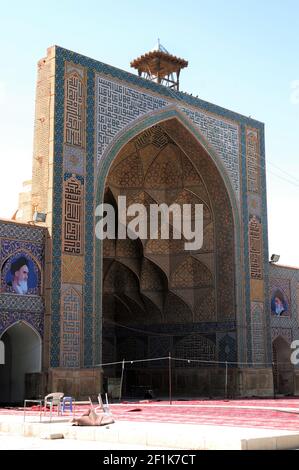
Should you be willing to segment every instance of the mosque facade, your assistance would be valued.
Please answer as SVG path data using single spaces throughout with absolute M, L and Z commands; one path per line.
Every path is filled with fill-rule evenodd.
M 1 280 L 0 303 L 0 339 L 5 359 L 0 366 L 0 402 L 10 403 L 56 391 L 79 398 L 96 395 L 117 381 L 122 374 L 122 392 L 129 397 L 146 386 L 162 397 L 168 394 L 169 383 L 169 356 L 171 360 L 172 392 L 178 396 L 233 397 L 286 395 L 299 394 L 299 370 L 290 362 L 292 342 L 298 339 L 299 269 L 280 266 L 269 262 L 268 245 L 264 124 L 180 91 L 171 79 L 166 87 L 158 75 L 155 80 L 129 73 L 54 45 L 38 64 L 32 181 L 25 184 L 18 210 L 12 220 L 0 220 L 0 246 Z M 147 208 L 152 204 L 203 205 L 203 246 L 197 250 L 186 250 L 183 238 L 163 239 L 160 235 L 154 239 L 98 239 L 96 235 L 97 208 L 101 203 L 109 204 L 119 213 L 119 196 L 125 196 L 128 204 L 141 204 Z M 170 55 L 172 63 L 181 63 L 178 58 Z M 146 62 L 143 55 L 138 64 Z

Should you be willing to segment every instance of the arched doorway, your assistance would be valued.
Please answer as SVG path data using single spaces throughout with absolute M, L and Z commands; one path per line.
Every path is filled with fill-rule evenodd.
M 23 321 L 18 321 L 6 330 L 1 337 L 5 348 L 5 364 L 0 366 L 0 403 L 19 403 L 23 401 L 25 396 L 25 374 L 30 373 L 41 372 L 41 339 L 37 332 L 29 325 Z
M 227 189 L 225 172 L 221 173 L 205 147 L 175 118 L 154 125 L 132 138 L 114 157 L 105 180 L 104 201 L 114 205 L 117 212 L 118 196 L 126 196 L 127 204 L 140 203 L 147 207 L 151 204 L 203 204 L 204 212 L 204 243 L 201 249 L 196 251 L 184 251 L 184 240 L 127 240 L 105 241 L 102 245 L 102 272 L 98 275 L 104 282 L 99 290 L 102 294 L 102 363 L 125 359 L 129 360 L 162 357 L 180 350 L 184 359 L 218 362 L 217 329 L 222 325 L 224 333 L 227 323 L 236 324 L 236 314 L 239 296 L 236 292 L 236 273 L 240 268 L 238 214 Z M 163 363 L 146 364 L 133 374 L 129 372 L 131 385 L 146 385 L 166 390 L 168 379 Z M 179 393 L 190 392 L 190 383 L 198 393 L 198 381 L 189 378 L 197 372 L 186 361 L 176 365 L 174 374 Z M 217 380 L 211 379 L 211 367 L 206 372 L 206 382 L 217 385 Z M 233 359 L 237 360 L 236 346 Z M 200 382 L 205 374 L 200 373 Z M 217 374 L 216 365 L 213 373 Z
M 273 342 L 272 346 L 273 358 L 273 376 L 274 388 L 275 394 L 288 395 L 294 395 L 294 367 L 290 360 L 292 351 L 288 342 L 282 337 L 278 336 Z

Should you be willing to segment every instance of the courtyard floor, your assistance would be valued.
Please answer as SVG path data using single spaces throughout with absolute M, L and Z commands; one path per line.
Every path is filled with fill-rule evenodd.
M 69 421 L 72 415 L 68 413 L 62 416 L 54 414 L 50 423 L 49 413 L 42 415 L 41 420 L 37 407 L 27 408 L 24 422 L 24 408 L 0 408 L 0 448 L 2 448 L 3 436 L 13 435 L 48 438 L 56 433 L 63 435 L 65 444 L 59 443 L 60 448 L 68 448 L 72 440 L 91 441 L 109 445 L 127 445 L 146 448 L 211 449 L 288 449 L 299 447 L 299 399 L 281 399 L 218 400 L 173 401 L 171 405 L 166 401 L 146 401 L 126 402 L 111 404 L 110 410 L 116 422 L 112 425 L 100 427 L 73 427 Z M 88 406 L 76 408 L 76 416 L 80 415 Z

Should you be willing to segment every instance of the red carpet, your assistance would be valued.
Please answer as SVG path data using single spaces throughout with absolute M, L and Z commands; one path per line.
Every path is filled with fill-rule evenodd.
M 276 429 L 294 431 L 299 431 L 299 399 L 291 399 L 261 400 L 250 400 L 216 401 L 211 400 L 203 401 L 174 401 L 171 406 L 168 401 L 147 403 L 140 402 L 117 404 L 110 405 L 110 409 L 116 421 L 144 421 L 170 423 L 222 426 L 249 427 L 271 429 Z M 13 409 L 0 409 L 0 419 L 2 414 L 18 414 L 22 415 L 24 409 L 20 408 Z M 26 415 L 38 415 L 38 407 L 26 409 Z M 295 408 L 296 412 L 286 412 L 270 409 L 271 408 Z M 76 416 L 80 415 L 88 406 L 76 407 Z
M 160 402 L 155 405 L 139 404 L 142 411 L 133 413 L 128 411 L 135 408 L 131 404 L 121 405 L 111 405 L 111 410 L 116 420 L 144 421 L 192 424 L 222 426 L 249 427 L 255 427 L 267 429 L 275 429 L 295 431 L 299 431 L 299 400 L 294 400 L 248 400 L 225 402 L 227 401 L 213 401 L 173 402 L 172 406 Z M 298 408 L 298 414 L 289 412 L 275 411 L 267 408 L 271 407 L 280 408 Z M 264 407 L 267 409 L 261 409 L 258 407 Z

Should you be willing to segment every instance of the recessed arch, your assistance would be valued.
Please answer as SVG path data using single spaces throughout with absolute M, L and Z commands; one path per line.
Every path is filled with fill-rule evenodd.
M 3 342 L 5 346 L 5 363 L 0 370 L 0 402 L 5 403 L 19 403 L 23 401 L 25 397 L 25 374 L 36 373 L 41 372 L 42 341 L 39 333 L 27 322 L 23 320 L 19 320 L 8 326 L 2 333 L 0 338 Z
M 187 314 L 182 316 L 184 323 L 207 321 L 229 320 L 236 321 L 238 311 L 240 316 L 244 310 L 237 307 L 242 305 L 241 269 L 240 246 L 241 224 L 239 214 L 239 203 L 228 174 L 221 159 L 199 131 L 186 116 L 181 113 L 178 109 L 171 107 L 144 117 L 125 129 L 106 150 L 99 165 L 99 175 L 96 195 L 97 203 L 101 203 L 104 184 L 110 171 L 117 167 L 116 160 L 123 153 L 128 154 L 126 145 L 132 145 L 133 140 L 137 138 L 143 140 L 143 132 L 147 132 L 152 126 L 158 125 L 172 140 L 172 146 L 177 146 L 191 162 L 187 189 L 183 183 L 179 188 L 171 187 L 159 193 L 159 185 L 153 190 L 145 188 L 153 199 L 161 201 L 158 196 L 166 194 L 168 198 L 167 202 L 176 200 L 184 189 L 192 196 L 193 192 L 192 185 L 200 184 L 201 188 L 196 197 L 206 205 L 211 215 L 206 225 L 205 230 L 209 237 L 208 243 L 204 246 L 202 262 L 198 255 L 195 264 L 201 265 L 202 269 L 211 272 L 209 282 L 198 288 L 204 290 L 205 298 L 201 298 L 201 294 L 195 295 L 191 306 L 186 303 L 187 295 L 177 287 L 175 292 L 171 291 L 176 297 L 181 305 L 185 305 Z M 96 255 L 97 311 L 102 315 L 101 300 L 101 270 L 102 254 L 101 241 L 96 239 Z M 186 259 L 187 254 L 182 250 L 178 250 L 177 256 L 182 258 L 180 263 L 178 258 L 165 269 L 165 265 L 154 255 L 148 253 L 145 243 L 143 256 L 148 258 L 166 273 L 168 278 L 172 270 L 172 264 L 177 266 Z M 223 271 L 218 273 L 221 268 L 217 249 L 226 261 L 224 265 L 229 268 L 230 274 L 226 277 Z M 163 308 L 163 323 L 167 323 L 167 310 L 169 302 L 165 302 Z M 147 173 L 158 158 L 162 151 L 159 150 L 147 168 Z M 219 234 L 218 228 L 225 225 L 225 221 L 229 221 L 227 232 Z M 221 204 L 225 204 L 226 213 L 220 214 Z M 225 306 L 230 312 L 222 311 L 220 307 L 222 301 Z M 213 175 L 215 175 L 213 192 L 210 189 Z M 192 164 L 196 174 L 192 180 Z M 208 313 L 204 311 L 207 305 L 211 309 Z M 167 194 L 167 190 L 173 191 L 174 196 Z M 211 168 L 210 179 L 205 178 Z M 215 193 L 219 187 L 219 194 L 215 197 Z M 198 311 L 195 316 L 194 312 L 195 306 Z M 174 127 L 179 131 L 174 134 Z M 125 157 L 119 159 L 124 163 Z M 219 311 L 220 318 L 216 317 Z M 186 289 L 183 285 L 179 288 Z M 201 168 L 200 162 L 204 163 Z M 135 185 L 132 190 L 136 191 Z M 166 155 L 165 147 L 163 151 Z M 208 194 L 206 188 L 208 184 Z
M 222 177 L 231 201 L 232 206 L 235 219 L 236 228 L 240 228 L 239 206 L 234 189 L 230 180 L 229 176 L 220 156 L 218 156 L 216 151 L 210 144 L 202 133 L 190 120 L 186 115 L 181 112 L 177 106 L 170 105 L 162 109 L 141 117 L 126 127 L 123 131 L 119 133 L 107 147 L 101 159 L 97 169 L 96 182 L 96 200 L 97 204 L 101 203 L 103 197 L 102 195 L 107 175 L 112 164 L 116 156 L 126 144 L 128 142 L 143 132 L 157 124 L 172 120 L 176 121 L 189 131 L 190 133 L 198 142 L 212 159 Z
M 141 117 L 128 126 L 121 132 L 116 137 L 107 147 L 102 157 L 97 170 L 96 183 L 96 205 L 102 203 L 106 178 L 112 164 L 116 157 L 129 141 L 136 137 L 144 131 L 158 124 L 173 120 L 187 130 L 190 134 L 207 153 L 221 176 L 229 197 L 232 209 L 234 224 L 235 250 L 236 261 L 235 266 L 236 279 L 241 279 L 241 266 L 242 266 L 240 241 L 241 225 L 239 204 L 233 187 L 226 169 L 221 158 L 208 142 L 198 128 L 192 123 L 188 117 L 179 110 L 177 106 L 170 105 L 162 109 Z M 101 312 L 101 290 L 102 277 L 101 273 L 102 255 L 102 245 L 101 240 L 96 240 L 96 265 L 97 269 L 96 282 L 97 286 L 96 307 L 97 312 Z M 241 285 L 236 283 L 237 293 L 236 298 L 237 308 L 242 306 L 243 295 Z
M 273 380 L 274 390 L 276 394 L 290 395 L 294 395 L 294 367 L 290 360 L 291 355 L 292 351 L 289 341 L 281 335 L 278 335 L 274 340 L 272 344 L 273 368 Z

